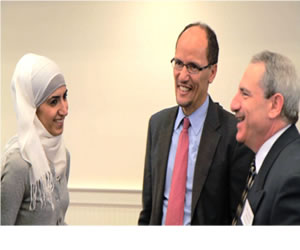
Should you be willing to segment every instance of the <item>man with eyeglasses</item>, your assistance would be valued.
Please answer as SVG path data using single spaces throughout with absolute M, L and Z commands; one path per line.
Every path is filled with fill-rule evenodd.
M 178 37 L 175 52 L 175 57 L 171 60 L 175 82 L 175 93 L 178 106 L 163 110 L 153 115 L 149 123 L 145 163 L 143 187 L 143 207 L 138 220 L 138 225 L 230 225 L 233 218 L 245 184 L 253 153 L 247 148 L 237 143 L 235 138 L 236 130 L 236 120 L 234 116 L 212 101 L 208 94 L 208 85 L 213 82 L 216 75 L 219 49 L 215 33 L 208 25 L 201 23 L 194 23 L 185 27 Z

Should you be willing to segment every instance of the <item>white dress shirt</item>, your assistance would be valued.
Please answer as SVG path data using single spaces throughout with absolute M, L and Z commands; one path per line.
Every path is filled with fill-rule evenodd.
M 258 173 L 262 165 L 265 158 L 275 142 L 291 125 L 290 123 L 289 125 L 288 125 L 280 130 L 271 137 L 261 146 L 256 154 L 255 161 L 256 169 L 256 173 Z

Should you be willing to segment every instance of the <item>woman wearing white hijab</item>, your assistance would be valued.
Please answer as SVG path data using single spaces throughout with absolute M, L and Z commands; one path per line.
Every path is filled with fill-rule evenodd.
M 70 156 L 64 145 L 62 138 L 64 119 L 68 113 L 67 91 L 64 77 L 55 63 L 46 57 L 33 54 L 26 54 L 18 61 L 12 80 L 12 93 L 17 119 L 17 134 L 6 144 L 1 162 L 1 225 L 8 225 L 18 224 L 23 225 L 53 225 L 65 224 L 64 218 L 69 202 L 69 197 L 67 185 L 70 163 Z

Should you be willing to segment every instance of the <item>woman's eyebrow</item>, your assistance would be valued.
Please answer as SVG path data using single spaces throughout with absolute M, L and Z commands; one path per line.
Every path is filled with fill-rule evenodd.
M 52 95 L 54 96 L 50 96 L 49 99 L 59 99 L 60 97 L 60 95 Z M 63 93 L 62 97 L 63 96 L 66 94 L 67 94 L 68 90 L 67 90 Z

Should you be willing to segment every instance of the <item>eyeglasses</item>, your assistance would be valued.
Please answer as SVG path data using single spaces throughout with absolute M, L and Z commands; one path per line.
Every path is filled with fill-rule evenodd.
M 188 72 L 192 74 L 196 74 L 205 69 L 209 67 L 214 64 L 208 64 L 207 66 L 201 67 L 197 65 L 194 63 L 190 63 L 184 64 L 181 60 L 174 58 L 171 61 L 171 63 L 174 69 L 181 71 L 185 65 L 186 67 Z

